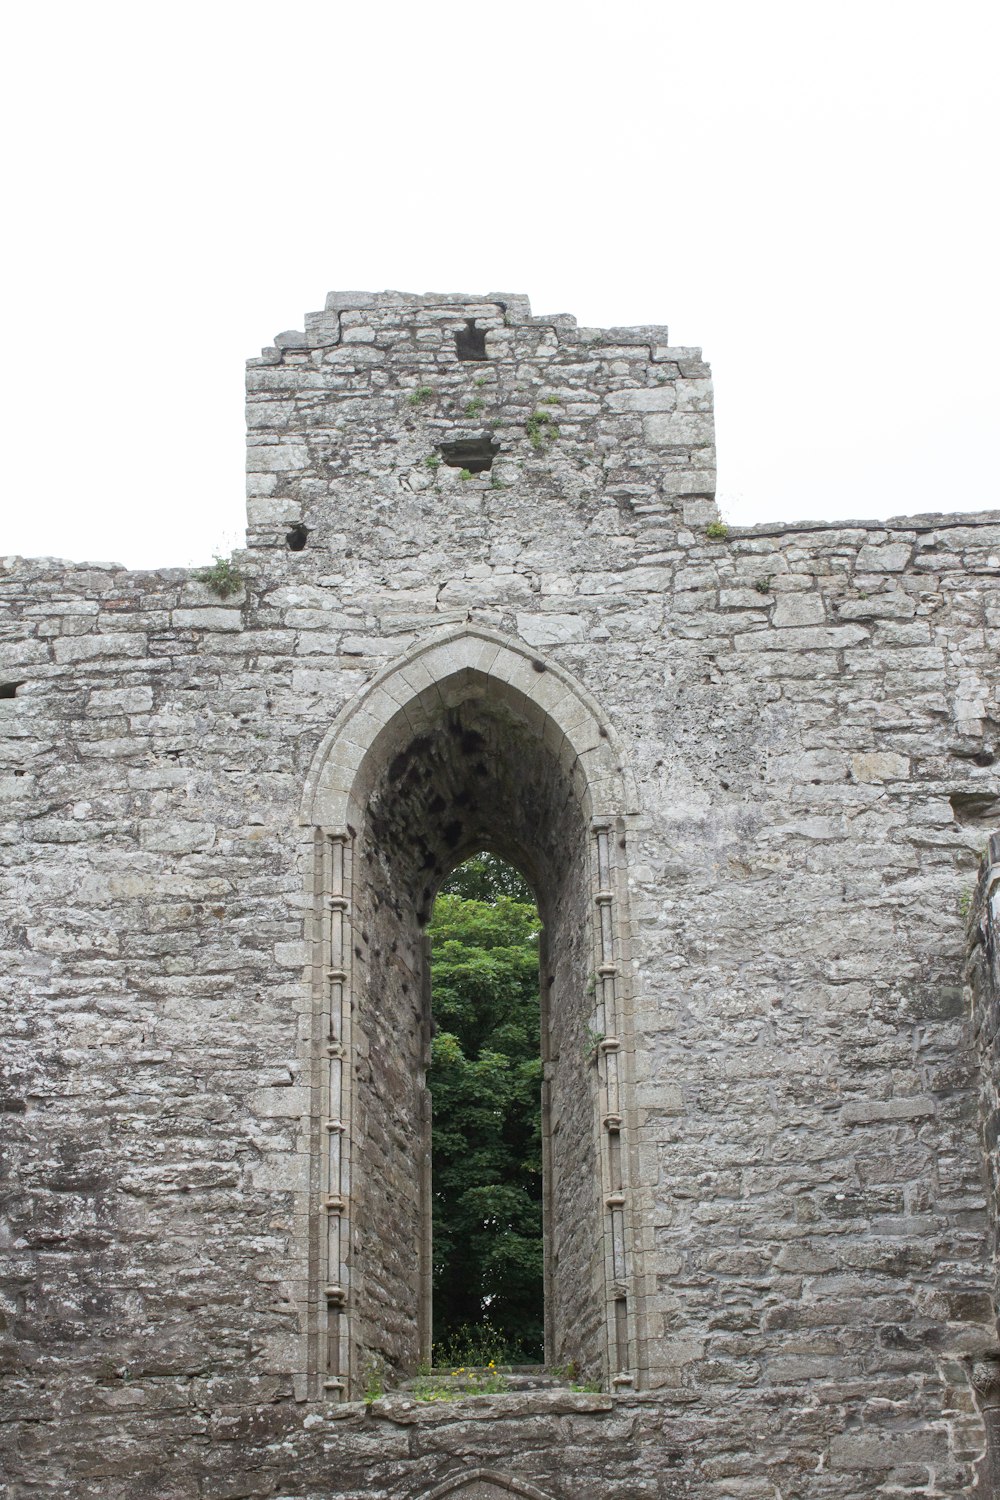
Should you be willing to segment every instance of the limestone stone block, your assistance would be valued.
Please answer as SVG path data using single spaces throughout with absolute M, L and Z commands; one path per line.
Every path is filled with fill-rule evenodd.
M 124 713 L 129 714 L 150 712 L 153 706 L 153 693 L 150 687 L 143 686 L 131 688 L 96 689 L 90 693 L 88 701 L 89 711 L 93 713 Z
M 683 500 L 682 511 L 684 524 L 701 529 L 718 521 L 718 511 L 714 501 L 710 495 L 689 497 L 690 492 L 686 492 Z
M 171 618 L 172 624 L 178 629 L 193 629 L 209 631 L 238 631 L 242 629 L 243 622 L 240 610 L 220 607 L 205 607 L 173 610 Z
M 611 392 L 607 398 L 607 404 L 610 409 L 617 412 L 660 413 L 672 412 L 678 404 L 675 388 L 671 383 L 665 385 Z
M 251 526 L 290 525 L 300 520 L 301 514 L 301 503 L 289 497 L 275 499 L 269 498 L 250 498 L 247 505 L 248 521 Z M 268 476 L 268 495 L 274 486 L 275 476 Z
M 767 597 L 756 590 L 751 588 L 737 588 L 735 589 L 720 589 L 719 594 L 719 608 L 727 610 L 755 610 L 763 612 L 769 603 Z M 761 612 L 760 622 L 764 624 L 765 616 Z M 748 624 L 754 623 L 748 620 Z
M 823 600 L 820 594 L 815 592 L 781 593 L 771 619 L 775 627 L 816 625 L 823 623 L 826 617 Z
M 879 1123 L 887 1121 L 921 1119 L 935 1114 L 936 1108 L 933 1098 L 925 1097 L 895 1098 L 850 1102 L 844 1105 L 842 1115 L 844 1122 L 850 1124 L 864 1124 Z
M 917 601 L 911 596 L 899 590 L 894 590 L 884 594 L 876 594 L 866 598 L 838 600 L 836 611 L 842 620 L 880 619 L 908 619 L 913 617 L 917 609 Z
M 712 445 L 714 441 L 714 426 L 711 416 L 706 413 L 686 412 L 653 412 L 643 418 L 643 425 L 646 441 L 654 447 L 703 447 Z
M 246 477 L 246 488 L 248 503 L 248 521 L 251 525 L 255 524 L 253 518 L 253 513 L 250 507 L 254 497 L 266 497 L 273 494 L 278 485 L 279 475 L 272 473 L 248 473 Z
M 44 641 L 34 640 L 4 641 L 0 646 L 0 673 L 14 673 L 18 667 L 26 667 L 49 660 L 49 647 Z
M 309 1110 L 309 1092 L 307 1088 L 294 1086 L 279 1088 L 261 1088 L 254 1091 L 253 1102 L 254 1111 L 259 1117 L 268 1119 L 285 1117 L 297 1118 Z
M 255 399 L 247 403 L 246 413 L 248 429 L 284 428 L 288 426 L 295 412 L 295 405 L 291 400 L 273 401 Z
M 781 628 L 737 635 L 734 643 L 738 651 L 808 651 L 840 648 L 854 646 L 868 637 L 868 632 L 858 625 L 845 626 Z
M 876 546 L 863 546 L 858 553 L 857 568 L 858 573 L 875 572 L 900 572 L 906 568 L 912 555 L 912 546 L 905 543 L 888 543 Z
M 214 824 L 199 821 L 169 820 L 142 823 L 140 830 L 140 841 L 143 848 L 166 853 L 189 853 L 211 848 L 217 838 Z
M 275 473 L 306 469 L 310 466 L 309 452 L 304 444 L 280 444 L 249 446 L 247 454 L 247 470 L 251 473 Z
M 260 1191 L 281 1192 L 306 1192 L 309 1184 L 309 1155 L 296 1152 L 286 1152 L 256 1164 L 251 1168 L 250 1175 L 254 1188 Z
M 830 1465 L 835 1470 L 887 1470 L 899 1465 L 930 1463 L 940 1463 L 946 1458 L 948 1450 L 948 1433 L 943 1427 L 919 1428 L 904 1432 L 881 1431 L 871 1428 L 842 1433 L 833 1437 L 830 1442 Z
M 282 942 L 274 945 L 274 960 L 279 967 L 297 969 L 301 968 L 306 960 L 306 952 L 305 945 L 299 941 L 293 942 Z
M 145 654 L 147 647 L 147 635 L 124 631 L 105 634 L 92 634 L 75 637 L 61 638 L 54 641 L 53 650 L 56 662 L 60 664 L 74 664 L 101 659 L 120 657 L 124 658 L 137 657 Z
M 711 378 L 682 379 L 675 382 L 674 387 L 676 394 L 678 411 L 703 412 L 711 413 L 713 409 L 713 391 Z
M 856 781 L 864 783 L 879 783 L 889 780 L 899 780 L 908 778 L 910 773 L 910 763 L 908 757 L 893 752 L 877 751 L 857 753 L 851 756 L 851 769 Z
M 660 492 L 665 499 L 694 495 L 699 496 L 714 496 L 716 484 L 716 470 L 704 464 L 705 450 L 701 447 L 696 455 L 697 462 L 689 466 L 665 471 L 661 477 L 659 486 Z
M 524 641 L 533 646 L 555 645 L 586 640 L 587 624 L 584 616 L 575 614 L 539 613 L 539 614 L 517 614 L 517 625 L 518 633 Z

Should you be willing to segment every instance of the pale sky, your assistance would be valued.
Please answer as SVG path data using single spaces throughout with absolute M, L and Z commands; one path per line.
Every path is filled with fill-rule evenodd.
M 729 522 L 857 518 L 1000 507 L 998 444 L 997 17 L 996 0 L 840 0 L 837 5 L 778 0 L 540 0 L 485 7 L 442 0 L 402 3 L 91 3 L 22 5 L 7 24 L 3 126 L 8 147 L 3 392 L 7 437 L 0 551 L 156 566 L 199 565 L 243 542 L 243 362 L 337 288 L 528 293 L 535 313 L 571 312 L 585 325 L 668 323 L 673 343 L 701 345 L 715 368 L 721 508 Z

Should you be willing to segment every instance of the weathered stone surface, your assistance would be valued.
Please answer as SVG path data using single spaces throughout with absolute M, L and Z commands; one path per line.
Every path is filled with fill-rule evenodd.
M 790 593 L 779 596 L 771 622 L 777 627 L 788 626 L 804 626 L 822 624 L 825 620 L 825 611 L 822 597 L 817 593 Z
M 537 1495 L 555 1500 L 739 1500 L 983 1494 L 996 1442 L 996 1210 L 1000 1163 L 1000 849 L 994 840 L 1000 729 L 1000 519 L 996 514 L 706 531 L 715 514 L 709 374 L 696 350 L 670 348 L 664 329 L 578 330 L 570 318 L 533 318 L 524 298 L 345 294 L 248 366 L 248 548 L 235 559 L 245 589 L 222 601 L 189 574 L 15 558 L 0 564 L 0 807 L 3 992 L 0 1450 L 9 1495 L 136 1500 Z M 409 1359 L 417 1343 L 424 1018 L 418 913 L 439 870 L 483 827 L 529 851 L 549 906 L 550 1047 L 555 1321 L 609 1390 L 517 1393 L 426 1406 L 394 1393 L 368 1407 L 321 1388 L 320 1332 L 342 1293 L 362 1346 Z M 327 1025 L 336 978 L 327 859 L 340 836 L 356 858 L 343 897 L 357 1025 L 335 1102 Z M 322 1154 L 346 1126 L 344 1189 L 356 1234 L 321 1281 Z M 491 467 L 463 480 L 439 447 L 489 434 L 498 447 Z M 341 776 L 367 791 L 343 824 L 311 822 L 312 796 L 333 802 Z M 630 1387 L 600 1363 L 622 1294 Z M 471 318 L 485 337 L 486 359 L 459 359 L 455 338 Z M 618 1006 L 622 1037 L 603 1033 L 604 987 Z M 621 1067 L 620 1110 L 606 1105 L 610 1057 Z M 594 915 L 608 907 L 616 925 L 596 944 Z
M 180 629 L 191 628 L 196 629 L 222 631 L 241 630 L 243 622 L 239 609 L 213 608 L 176 609 L 172 613 L 171 624 Z
M 857 781 L 874 783 L 909 777 L 910 763 L 908 757 L 889 751 L 887 752 L 869 752 L 856 754 L 851 757 L 851 767 Z
M 542 615 L 518 615 L 519 633 L 522 639 L 533 645 L 554 645 L 585 640 L 587 633 L 587 619 L 581 615 L 553 613 Z

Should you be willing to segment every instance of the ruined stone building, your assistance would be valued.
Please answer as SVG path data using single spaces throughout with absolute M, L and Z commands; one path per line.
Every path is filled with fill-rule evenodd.
M 343 294 L 248 364 L 248 546 L 209 576 L 10 558 L 0 572 L 3 1007 L 0 1459 L 10 1500 L 332 1500 L 337 1497 L 582 1500 L 857 1500 L 857 1496 L 988 1496 L 997 1408 L 997 1017 L 1000 1000 L 1000 514 L 924 515 L 893 521 L 724 528 L 715 509 L 710 371 L 659 327 L 599 330 L 531 313 L 525 298 Z M 481 846 L 517 863 L 537 889 L 542 918 L 547 1355 L 591 1384 L 425 1403 L 394 1387 L 426 1359 L 429 1335 L 427 915 L 444 874 Z M 366 1404 L 363 1372 L 373 1358 L 389 1373 L 387 1394 Z

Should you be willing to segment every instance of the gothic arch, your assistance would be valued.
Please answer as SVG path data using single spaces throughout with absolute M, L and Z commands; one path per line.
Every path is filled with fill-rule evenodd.
M 542 918 L 543 1123 L 545 1172 L 547 1358 L 589 1370 L 618 1385 L 633 1385 L 642 1362 L 636 1312 L 630 1206 L 631 1031 L 628 986 L 624 818 L 635 806 L 633 785 L 616 734 L 588 693 L 565 671 L 515 642 L 474 627 L 437 634 L 400 657 L 339 715 L 316 753 L 303 796 L 302 821 L 314 828 L 314 858 L 310 877 L 313 1032 L 308 1366 L 314 1388 L 340 1398 L 355 1392 L 368 1363 L 402 1376 L 430 1355 L 430 1100 L 424 1083 L 430 1045 L 429 958 L 423 931 L 440 880 L 475 848 L 490 847 L 522 868 L 535 886 Z
M 449 629 L 417 644 L 378 674 L 360 695 L 342 710 L 316 751 L 304 785 L 301 822 L 316 826 L 343 826 L 359 816 L 358 778 L 364 762 L 373 760 L 398 731 L 401 714 L 415 730 L 442 701 L 457 702 L 474 690 L 477 681 L 487 681 L 498 696 L 521 704 L 540 728 L 549 723 L 553 749 L 566 761 L 579 763 L 591 815 L 637 812 L 635 785 L 615 729 L 585 688 L 560 665 L 543 659 L 519 642 L 482 628 L 470 626 Z
M 551 1497 L 530 1483 L 485 1468 L 474 1468 L 454 1475 L 421 1496 L 421 1500 L 444 1500 L 452 1495 L 457 1500 L 492 1500 L 496 1497 L 511 1495 L 527 1500 L 551 1500 Z

